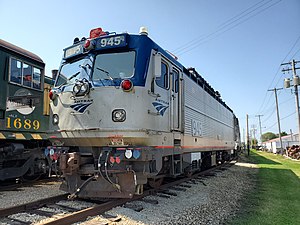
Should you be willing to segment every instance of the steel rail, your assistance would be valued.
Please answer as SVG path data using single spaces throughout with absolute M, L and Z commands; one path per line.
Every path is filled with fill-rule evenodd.
M 234 164 L 234 162 L 226 162 L 228 163 L 221 164 L 206 170 L 199 172 L 188 177 L 184 177 L 178 180 L 172 181 L 162 185 L 158 188 L 154 189 L 145 190 L 142 195 L 136 195 L 130 199 L 116 199 L 91 207 L 68 214 L 62 216 L 57 218 L 49 218 L 49 221 L 43 221 L 43 225 L 67 225 L 82 221 L 86 219 L 90 216 L 94 216 L 102 214 L 111 209 L 118 206 L 124 205 L 125 203 L 141 199 L 149 195 L 152 195 L 168 189 L 173 186 L 179 185 L 180 184 L 197 178 L 211 173 L 214 171 Z M 21 212 L 28 211 L 50 204 L 57 202 L 61 200 L 67 200 L 67 193 L 62 195 L 56 196 L 17 206 L 8 208 L 0 209 L 0 217 L 4 217 L 13 214 Z
M 173 181 L 169 183 L 161 185 L 159 188 L 146 190 L 144 192 L 142 195 L 137 195 L 130 199 L 118 199 L 107 202 L 96 206 L 81 210 L 77 212 L 72 213 L 48 222 L 44 222 L 43 225 L 67 225 L 75 223 L 79 221 L 83 221 L 84 220 L 90 216 L 95 216 L 103 213 L 115 207 L 123 205 L 128 202 L 129 202 L 141 199 L 149 195 L 154 194 L 162 190 L 165 190 L 171 187 L 196 178 L 203 175 L 211 173 L 213 171 L 223 167 L 228 164 L 225 163 L 200 172 L 195 174 L 190 177 L 186 177 L 179 180 Z
M 36 209 L 45 205 L 48 204 L 57 202 L 61 200 L 67 200 L 67 198 L 68 194 L 61 194 L 63 195 L 59 195 L 43 199 L 32 202 L 27 203 L 11 207 L 7 208 L 0 209 L 0 217 L 3 217 L 14 214 L 27 211 L 34 209 Z

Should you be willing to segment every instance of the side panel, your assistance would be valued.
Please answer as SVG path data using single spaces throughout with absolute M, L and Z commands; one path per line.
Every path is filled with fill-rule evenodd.
M 212 147 L 218 146 L 233 145 L 234 135 L 233 118 L 233 114 L 210 95 L 201 87 L 194 82 L 192 80 L 185 76 L 185 104 L 184 108 L 185 112 L 185 136 L 189 137 L 191 138 L 189 142 L 184 144 L 192 145 L 195 144 L 193 139 L 200 138 L 200 141 L 205 140 L 210 142 L 206 144 Z
M 0 105 L 0 131 L 8 131 L 6 137 L 15 136 L 9 132 L 22 132 L 35 133 L 46 132 L 48 129 L 49 122 L 49 117 L 43 115 L 43 111 L 44 101 L 43 97 L 44 91 L 43 92 L 44 72 L 44 64 L 31 58 L 28 58 L 21 54 L 19 54 L 8 49 L 4 49 L 0 47 L 0 88 L 1 92 Z M 19 68 L 15 63 L 16 61 L 21 62 L 24 68 Z M 17 78 L 23 81 L 18 83 L 15 79 Z M 16 69 L 19 69 L 16 73 Z M 25 77 L 25 71 L 27 75 Z
M 5 127 L 1 128 L 8 131 L 17 131 L 22 132 L 26 131 L 33 132 L 45 132 L 48 128 L 48 117 L 43 116 L 43 92 L 39 91 L 32 90 L 12 84 L 8 84 L 8 93 L 6 106 L 5 121 Z

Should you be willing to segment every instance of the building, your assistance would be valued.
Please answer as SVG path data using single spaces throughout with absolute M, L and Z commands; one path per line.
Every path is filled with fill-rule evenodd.
M 291 135 L 283 136 L 281 139 L 282 139 L 282 143 L 283 149 L 285 149 L 293 145 L 299 145 L 299 135 L 297 134 L 289 134 Z M 280 140 L 279 138 L 276 138 L 265 142 L 263 142 L 263 145 L 269 152 L 278 153 L 280 152 Z

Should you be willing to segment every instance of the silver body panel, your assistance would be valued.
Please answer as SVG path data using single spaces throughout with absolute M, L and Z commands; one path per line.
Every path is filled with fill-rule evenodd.
M 173 146 L 176 139 L 182 148 L 182 152 L 186 152 L 232 149 L 234 148 L 234 139 L 233 114 L 192 80 L 181 72 L 176 66 L 169 62 L 168 63 L 171 72 L 173 68 L 180 71 L 179 93 L 175 93 L 172 89 L 172 80 L 170 77 L 170 89 L 166 90 L 156 85 L 153 92 L 150 91 L 153 78 L 153 66 L 149 66 L 145 87 L 136 87 L 130 92 L 125 92 L 119 87 L 108 86 L 92 88 L 89 94 L 83 97 L 74 97 L 71 91 L 58 94 L 57 98 L 51 102 L 51 113 L 59 115 L 59 121 L 58 125 L 51 124 L 52 135 L 52 139 L 61 141 L 66 146 L 109 146 L 114 145 L 113 140 L 119 139 L 119 146 L 139 146 L 168 147 Z M 112 122 L 112 111 L 116 109 L 124 109 L 126 112 L 126 120 L 123 122 Z M 83 112 L 78 112 L 70 107 L 75 104 L 90 104 Z M 155 102 L 167 108 L 162 116 L 152 104 Z M 150 59 L 150 65 L 153 65 L 154 60 Z

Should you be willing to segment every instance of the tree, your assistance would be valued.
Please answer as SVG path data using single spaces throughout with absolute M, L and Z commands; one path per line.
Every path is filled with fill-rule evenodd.
M 271 132 L 269 132 L 262 134 L 262 138 L 261 136 L 262 142 L 264 142 L 278 137 L 277 135 Z
M 289 135 L 285 132 L 281 132 L 281 137 Z

